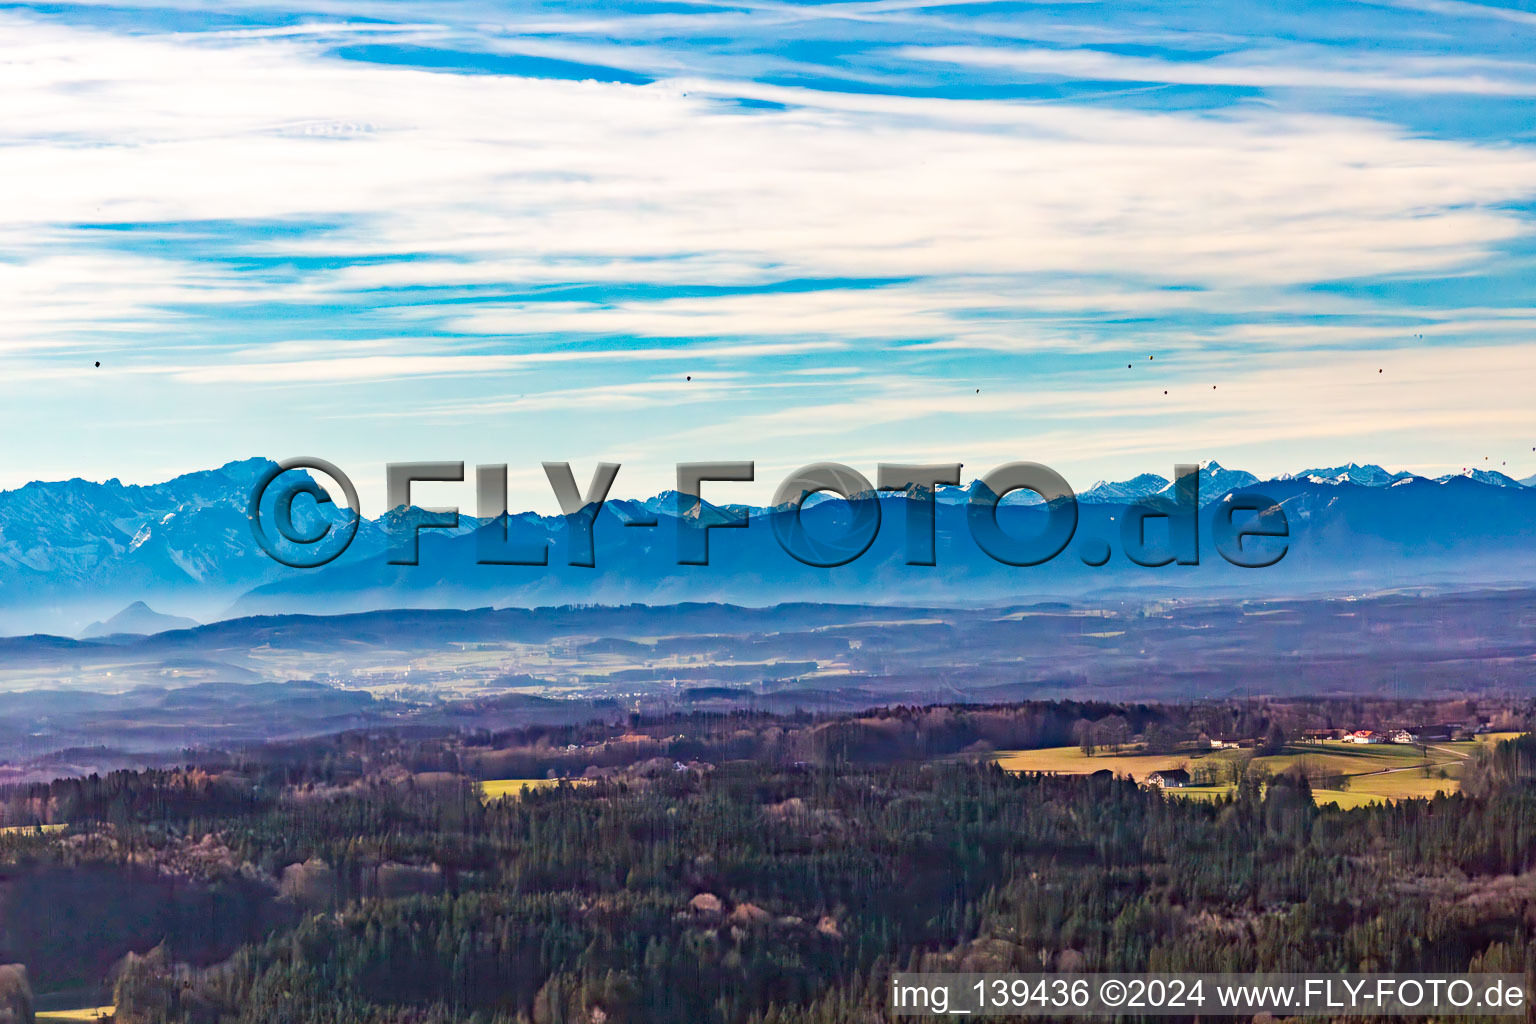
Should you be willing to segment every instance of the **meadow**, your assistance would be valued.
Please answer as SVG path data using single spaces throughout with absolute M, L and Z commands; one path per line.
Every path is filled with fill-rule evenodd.
M 1518 734 L 1490 734 L 1475 741 L 1431 744 L 1423 752 L 1418 746 L 1395 744 L 1360 745 L 1335 741 L 1288 744 L 1280 754 L 1254 757 L 1252 750 L 1184 750 L 1167 754 L 1153 754 L 1134 749 L 1085 755 L 1078 746 L 997 752 L 992 758 L 1008 772 L 1087 774 L 1105 769 L 1140 782 L 1159 770 L 1183 768 L 1196 772 L 1203 767 L 1221 771 L 1227 762 L 1242 757 L 1276 775 L 1302 763 L 1314 774 L 1324 773 L 1348 777 L 1347 788 L 1314 788 L 1315 801 L 1347 808 L 1458 791 L 1460 765 L 1478 745 Z M 1186 787 L 1173 792 L 1184 798 L 1209 799 L 1231 792 L 1230 783 Z

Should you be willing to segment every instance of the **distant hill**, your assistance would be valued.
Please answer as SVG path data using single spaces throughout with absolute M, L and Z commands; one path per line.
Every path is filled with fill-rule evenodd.
M 45 636 L 1 638 L 0 782 L 7 778 L 5 764 L 68 749 L 106 746 L 130 754 L 213 746 L 231 750 L 255 739 L 379 728 L 495 730 L 520 725 L 618 718 L 636 710 L 722 704 L 793 710 L 1088 697 L 1124 700 L 1250 699 L 1258 695 L 1528 696 L 1536 691 L 1536 643 L 1528 624 L 1536 591 L 1405 589 L 1349 598 L 1144 601 L 1129 597 L 1020 604 L 893 607 L 805 602 L 765 607 L 707 604 L 396 610 L 347 615 L 257 616 L 164 633 L 77 640 Z M 544 662 L 535 674 L 505 671 L 535 648 Z M 293 679 L 299 665 L 314 678 Z
M 153 634 L 178 629 L 193 628 L 201 624 L 194 619 L 164 614 L 155 611 L 142 601 L 136 601 L 108 620 L 94 622 L 79 633 L 80 638 L 89 638 L 117 634 Z

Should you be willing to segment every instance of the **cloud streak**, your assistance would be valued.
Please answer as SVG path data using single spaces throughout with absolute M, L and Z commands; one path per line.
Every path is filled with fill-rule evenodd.
M 1536 95 L 1536 65 L 1440 58 L 1413 58 L 1384 62 L 1353 58 L 1344 62 L 1319 60 L 1319 53 L 1295 52 L 1245 54 L 1237 58 L 1205 60 L 1170 60 L 1123 56 L 1094 50 L 999 49 L 978 47 L 905 47 L 900 53 L 905 58 L 950 63 L 978 69 L 1082 79 L 1275 89 L 1325 89 L 1416 94 L 1455 94 L 1522 97 Z
M 1529 345 L 1536 145 L 1499 127 L 1536 89 L 1520 12 L 1442 0 L 1359 6 L 1375 44 L 1368 50 L 1316 17 L 1204 10 L 1120 18 L 1096 5 L 753 4 L 634 13 L 477 5 L 366 4 L 40 8 L 0 13 L 1 141 L 8 187 L 0 195 L 0 346 L 15 423 L 48 423 L 38 465 L 111 438 L 123 460 L 142 457 L 100 424 L 124 422 L 136 408 L 181 409 L 198 436 L 139 438 L 157 465 L 304 448 L 304 423 L 400 420 L 363 446 L 407 438 L 410 408 L 441 424 L 452 414 L 597 450 L 639 412 L 654 437 L 776 437 L 786 460 L 808 436 L 864 448 L 863 416 L 923 417 L 980 437 L 1027 398 L 1042 436 L 1080 431 L 1075 449 L 1125 453 L 1115 411 L 1143 410 L 1205 437 L 1210 398 L 1185 406 L 1180 388 L 1215 371 L 1276 438 L 1315 444 L 1317 423 L 1368 446 L 1348 456 L 1394 461 L 1363 411 L 1295 406 L 1272 391 L 1241 392 L 1247 361 L 1311 357 L 1320 367 L 1394 350 L 1446 368 L 1447 395 L 1423 421 L 1487 431 L 1490 417 L 1461 363 L 1495 373 L 1495 352 Z M 1155 351 L 1171 402 L 1153 384 L 1085 383 Z M 72 397 L 66 417 L 33 393 L 42 385 Z M 1528 425 L 1500 402 L 1503 444 Z M 1425 19 L 1455 19 L 1459 34 L 1424 32 Z M 863 395 L 840 404 L 819 374 Z M 971 395 L 959 413 L 924 395 Z M 701 405 L 722 418 L 694 434 Z M 1223 435 L 1263 451 L 1255 431 Z M 580 424 L 558 424 L 565 407 L 584 410 Z M 675 376 L 703 385 L 679 399 Z

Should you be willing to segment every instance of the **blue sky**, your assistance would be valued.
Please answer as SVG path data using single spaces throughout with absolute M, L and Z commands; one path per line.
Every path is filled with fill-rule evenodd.
M 1436 474 L 1471 466 L 1536 473 L 1536 10 L 1443 0 L 1359 3 L 606 3 L 186 2 L 0 5 L 0 168 L 1 414 L 8 438 L 0 486 L 73 476 L 145 482 L 251 455 L 320 454 L 349 470 L 376 515 L 387 461 L 442 459 L 510 463 L 514 507 L 553 508 L 539 460 L 623 461 L 616 492 L 647 495 L 667 486 L 678 460 L 757 459 L 759 483 L 720 486 L 720 499 L 764 501 L 787 470 L 807 462 L 964 461 L 967 477 L 1014 458 L 1051 463 L 1078 486 L 1209 457 L 1266 474 L 1359 459 Z M 469 484 L 425 489 L 422 500 L 471 504 Z

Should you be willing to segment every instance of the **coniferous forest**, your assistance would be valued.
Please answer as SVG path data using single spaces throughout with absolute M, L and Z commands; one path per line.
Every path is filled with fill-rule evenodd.
M 98 991 L 124 1024 L 350 1024 L 673 1021 L 760 1024 L 884 1021 L 885 982 L 892 971 L 1531 971 L 1536 946 L 1536 737 L 1497 742 L 1467 766 L 1460 794 L 1345 810 L 1315 805 L 1305 774 L 1246 775 L 1229 797 L 1190 801 L 1113 776 L 1011 775 L 984 758 L 883 756 L 868 742 L 869 730 L 921 735 L 933 712 L 860 720 L 805 722 L 760 715 L 720 716 L 516 737 L 345 736 L 165 771 L 126 772 L 8 790 L 4 813 L 65 828 L 0 835 L 0 963 L 24 963 L 34 992 Z M 610 766 L 505 799 L 486 800 L 476 779 L 493 756 L 562 763 L 579 751 Z M 1083 711 L 1033 707 L 1008 713 L 1049 732 Z M 968 738 L 966 714 L 997 716 L 981 709 L 944 715 L 951 746 Z

